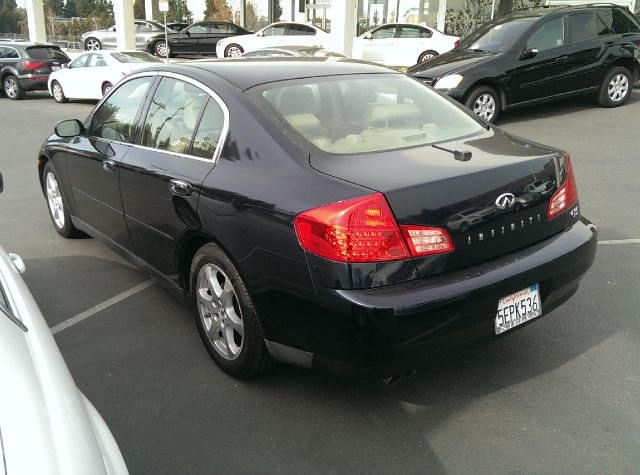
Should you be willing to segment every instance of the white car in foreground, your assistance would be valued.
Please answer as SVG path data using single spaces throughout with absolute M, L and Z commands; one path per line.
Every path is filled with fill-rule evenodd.
M 367 32 L 354 39 L 353 46 L 353 58 L 380 63 L 392 66 L 410 66 L 433 58 L 454 48 L 457 44 L 459 37 L 446 35 L 437 30 L 421 24 L 391 23 L 382 25 Z
M 118 475 L 128 473 L 124 460 L 110 431 L 98 412 L 77 388 L 48 327 L 37 305 L 20 275 L 25 266 L 17 255 L 7 254 L 0 246 L 0 475 L 29 474 L 91 475 L 95 474 Z M 0 174 L 0 192 L 2 179 Z
M 317 46 L 326 47 L 330 45 L 332 41 L 331 37 L 326 31 L 309 24 L 290 22 L 280 22 L 271 24 L 252 34 L 235 36 L 226 38 L 219 41 L 216 46 L 216 54 L 218 58 L 228 57 L 235 58 L 241 57 L 243 53 L 267 47 L 274 47 L 288 45 L 311 46 Z
M 162 61 L 145 52 L 135 51 L 91 51 L 80 55 L 66 66 L 50 75 L 48 83 L 49 92 L 57 102 L 62 103 L 66 102 L 70 99 L 100 99 L 122 78 L 135 71 Z

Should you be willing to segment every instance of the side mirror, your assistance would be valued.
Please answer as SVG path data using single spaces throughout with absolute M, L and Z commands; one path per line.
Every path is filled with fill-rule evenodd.
M 260 31 L 256 33 L 256 36 L 259 37 L 263 37 L 264 35 L 264 33 Z
M 0 174 L 0 194 L 3 190 L 3 177 L 1 171 Z
M 363 39 L 367 39 L 370 40 L 372 39 L 372 35 L 371 32 L 368 32 L 363 35 Z
M 186 36 L 190 37 L 191 35 L 188 29 L 185 29 L 183 32 Z
M 523 60 L 530 59 L 534 57 L 538 54 L 538 50 L 535 48 L 527 47 L 521 52 L 520 57 L 520 59 Z
M 62 138 L 66 138 L 75 137 L 82 134 L 84 131 L 84 127 L 81 121 L 77 119 L 69 119 L 58 122 L 54 128 L 55 134 Z
M 60 65 L 62 69 L 68 69 L 70 68 L 69 63 L 63 63 Z

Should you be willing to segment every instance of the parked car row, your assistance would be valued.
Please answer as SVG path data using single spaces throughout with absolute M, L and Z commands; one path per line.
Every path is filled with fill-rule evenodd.
M 639 79 L 640 21 L 625 8 L 604 4 L 577 7 L 537 8 L 518 10 L 486 23 L 463 40 L 446 35 L 422 25 L 408 24 L 385 24 L 354 39 L 353 58 L 383 63 L 416 64 L 407 70 L 407 74 L 439 90 L 467 106 L 483 119 L 494 123 L 504 110 L 580 94 L 594 94 L 602 107 L 616 107 L 622 105 L 630 98 L 633 84 Z M 45 89 L 49 72 L 48 89 L 59 103 L 71 98 L 99 99 L 119 78 L 155 60 L 141 51 L 134 59 L 133 52 L 117 53 L 122 58 L 127 58 L 126 66 L 111 53 L 95 51 L 93 55 L 83 55 L 67 67 L 68 58 L 55 46 L 0 44 L 0 71 L 6 96 L 19 99 L 27 90 Z M 252 34 L 231 22 L 205 21 L 191 25 L 180 32 L 171 34 L 167 46 L 164 34 L 147 35 L 146 50 L 161 55 L 216 53 L 219 58 L 308 56 L 341 57 L 326 47 L 330 42 L 330 34 L 312 25 L 282 22 L 272 24 Z M 72 85 L 62 84 L 85 77 L 92 80 Z M 46 61 L 30 61 L 37 55 L 46 57 Z M 150 29 L 154 22 L 140 22 Z M 95 66 L 113 66 L 110 71 Z

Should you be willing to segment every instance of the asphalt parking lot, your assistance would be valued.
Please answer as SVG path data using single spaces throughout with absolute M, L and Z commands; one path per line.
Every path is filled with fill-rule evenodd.
M 59 330 L 55 337 L 79 387 L 107 420 L 132 474 L 297 473 L 636 473 L 640 464 L 640 222 L 637 215 L 640 208 L 637 123 L 640 116 L 640 90 L 636 89 L 629 104 L 619 109 L 600 109 L 587 97 L 506 113 L 498 124 L 509 132 L 570 151 L 583 213 L 599 226 L 601 243 L 595 263 L 575 296 L 564 306 L 522 330 L 419 373 L 395 387 L 350 381 L 282 365 L 251 381 L 237 381 L 219 371 L 200 342 L 190 311 L 162 287 L 93 239 L 66 240 L 54 233 L 36 175 L 37 150 L 58 119 L 87 116 L 93 103 L 58 104 L 41 93 L 18 102 L 0 98 L 0 168 L 5 178 L 5 191 L 0 197 L 0 242 L 6 250 L 21 254 L 27 266 L 25 277 L 50 326 Z M 56 326 L 77 315 L 89 317 L 67 328 Z

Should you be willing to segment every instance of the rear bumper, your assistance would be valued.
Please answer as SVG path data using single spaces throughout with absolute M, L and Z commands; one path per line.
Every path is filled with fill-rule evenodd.
M 498 299 L 536 283 L 540 284 L 543 318 L 575 293 L 580 280 L 594 262 L 597 244 L 597 231 L 595 226 L 583 218 L 567 231 L 518 252 L 472 267 L 438 277 L 370 290 L 345 290 L 317 289 L 321 308 L 305 312 L 309 317 L 309 326 L 317 337 L 305 349 L 268 341 L 269 349 L 276 359 L 351 376 L 386 376 L 426 365 L 444 351 L 477 340 L 495 337 L 494 322 Z
M 41 90 L 48 90 L 48 84 L 49 74 L 27 74 L 19 76 L 18 80 L 20 85 L 22 89 L 26 91 Z

